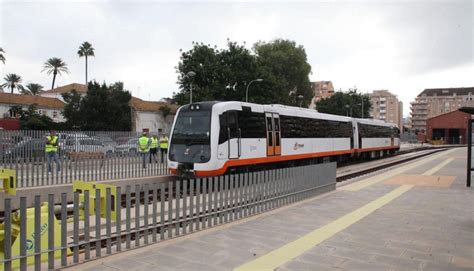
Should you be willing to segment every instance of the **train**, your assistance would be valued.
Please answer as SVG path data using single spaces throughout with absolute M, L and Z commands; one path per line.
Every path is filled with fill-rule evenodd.
M 167 156 L 169 169 L 172 174 L 180 176 L 207 177 L 222 175 L 230 172 L 279 165 L 296 165 L 300 163 L 315 163 L 329 161 L 343 161 L 347 159 L 376 158 L 393 154 L 400 149 L 400 131 L 396 125 L 378 120 L 357 118 L 321 113 L 311 109 L 274 104 L 266 105 L 236 101 L 214 102 L 207 101 L 188 104 L 180 107 L 176 114 L 170 135 L 170 142 Z

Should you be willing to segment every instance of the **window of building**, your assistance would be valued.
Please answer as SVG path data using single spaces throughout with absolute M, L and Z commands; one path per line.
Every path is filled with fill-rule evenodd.
M 53 111 L 53 118 L 57 118 L 58 116 L 58 112 L 57 111 Z

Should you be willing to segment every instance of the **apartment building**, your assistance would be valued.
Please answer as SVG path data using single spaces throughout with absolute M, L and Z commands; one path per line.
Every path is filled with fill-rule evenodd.
M 314 94 L 314 96 L 309 107 L 309 108 L 314 109 L 316 109 L 316 104 L 319 100 L 332 96 L 334 93 L 334 87 L 331 81 L 319 81 L 317 82 L 311 82 L 311 86 Z
M 369 95 L 372 105 L 372 109 L 370 113 L 370 118 L 382 120 L 389 123 L 393 123 L 397 125 L 402 133 L 403 131 L 403 103 L 397 99 L 398 97 L 387 90 L 375 90 L 371 93 Z
M 474 106 L 474 87 L 460 88 L 443 88 L 425 89 L 416 97 L 414 102 L 411 103 L 411 111 L 412 127 L 415 132 L 425 132 L 426 130 L 427 119 L 441 115 L 450 112 L 455 111 L 459 108 L 465 106 Z

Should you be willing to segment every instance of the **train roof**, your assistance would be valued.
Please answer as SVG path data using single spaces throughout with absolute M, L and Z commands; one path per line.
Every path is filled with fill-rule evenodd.
M 215 108 L 220 110 L 218 111 L 238 110 L 242 110 L 249 107 L 252 112 L 257 112 L 261 113 L 268 112 L 277 113 L 286 116 L 294 116 L 311 118 L 315 118 L 338 121 L 348 122 L 354 120 L 359 123 L 376 125 L 392 127 L 396 127 L 396 125 L 392 123 L 387 123 L 381 120 L 367 119 L 355 118 L 324 113 L 321 113 L 313 109 L 290 106 L 278 104 L 260 104 L 236 101 L 207 101 L 203 102 L 192 103 L 194 104 L 198 104 L 208 108 Z M 187 108 L 190 104 L 182 106 Z

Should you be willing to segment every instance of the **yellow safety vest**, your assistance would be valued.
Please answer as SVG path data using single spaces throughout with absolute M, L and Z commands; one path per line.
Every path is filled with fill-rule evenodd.
M 58 150 L 57 142 L 58 140 L 58 136 L 52 136 L 54 137 L 48 136 L 47 137 L 48 143 L 46 143 L 45 148 L 45 150 L 47 153 L 52 152 L 57 152 Z
M 150 148 L 158 148 L 158 139 L 153 137 L 151 139 L 151 143 Z
M 143 153 L 149 152 L 149 148 L 148 141 L 149 143 L 149 138 L 145 136 L 143 136 L 139 138 L 139 151 Z
M 159 141 L 160 143 L 160 148 L 163 149 L 168 149 L 168 137 L 161 137 Z

